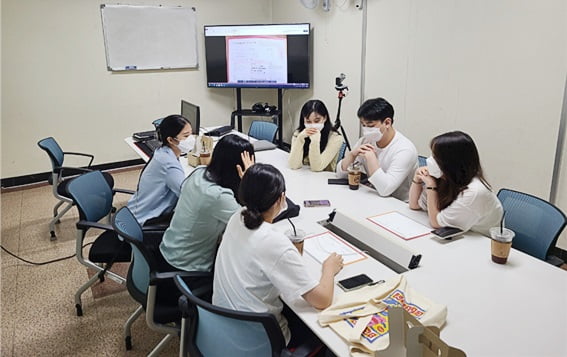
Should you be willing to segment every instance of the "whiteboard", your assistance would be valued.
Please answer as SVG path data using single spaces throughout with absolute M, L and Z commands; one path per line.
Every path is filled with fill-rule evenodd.
M 198 68 L 196 16 L 195 8 L 181 7 L 147 6 L 119 5 L 108 5 L 102 4 L 101 13 L 106 55 L 107 67 L 109 71 L 187 68 Z

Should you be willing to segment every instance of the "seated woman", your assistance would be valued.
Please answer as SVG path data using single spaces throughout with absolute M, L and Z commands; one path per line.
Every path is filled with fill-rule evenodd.
M 301 168 L 304 164 L 309 165 L 312 171 L 335 171 L 339 151 L 344 141 L 342 136 L 337 131 L 338 127 L 333 127 L 329 118 L 328 110 L 322 101 L 318 100 L 310 100 L 303 105 L 300 115 L 299 126 L 293 134 L 289 159 L 289 164 L 292 169 L 296 169 Z
M 179 156 L 190 151 L 194 144 L 194 139 L 191 126 L 187 120 L 179 115 L 171 115 L 163 119 L 158 130 L 158 136 L 162 144 L 153 154 L 141 173 L 137 189 L 127 205 L 141 225 L 147 223 L 168 222 L 180 194 L 181 185 L 186 176 L 179 160 Z
M 438 136 L 432 139 L 430 146 L 432 151 L 432 156 L 427 159 L 427 166 L 418 168 L 414 176 L 410 190 L 409 206 L 413 209 L 427 210 L 431 226 L 435 228 L 446 226 L 456 227 L 464 231 L 472 230 L 488 236 L 490 227 L 498 226 L 503 213 L 502 205 L 483 176 L 482 170 L 477 149 L 471 137 L 467 134 L 460 131 L 453 131 Z
M 288 237 L 273 228 L 271 223 L 285 205 L 285 183 L 282 174 L 273 166 L 266 164 L 255 164 L 248 169 L 243 177 L 239 191 L 239 199 L 246 207 L 240 210 L 231 217 L 220 245 L 216 261 L 213 288 L 213 304 L 234 310 L 256 312 L 270 312 L 277 318 L 288 346 L 292 347 L 297 346 L 290 339 L 302 338 L 301 333 L 295 334 L 292 327 L 291 333 L 286 319 L 282 314 L 283 305 L 279 295 L 285 295 L 292 299 L 301 296 L 315 308 L 324 309 L 332 303 L 334 282 L 334 277 L 341 269 L 343 265 L 341 256 L 333 252 L 323 263 L 320 281 L 311 278 L 300 254 Z
M 213 150 L 212 158 L 209 165 L 196 168 L 186 180 L 181 190 L 181 194 L 169 227 L 165 232 L 160 246 L 160 250 L 167 263 L 177 269 L 187 271 L 211 271 L 219 239 L 230 217 L 241 207 L 235 198 L 243 173 L 254 161 L 254 151 L 250 142 L 236 135 L 228 135 L 221 138 Z

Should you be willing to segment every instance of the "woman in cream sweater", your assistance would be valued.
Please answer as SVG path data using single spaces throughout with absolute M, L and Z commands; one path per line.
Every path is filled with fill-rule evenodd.
M 310 165 L 311 171 L 335 171 L 338 155 L 341 147 L 344 141 L 342 136 L 337 131 L 337 127 L 333 127 L 329 118 L 328 110 L 322 101 L 318 100 L 310 100 L 304 104 L 301 110 L 300 117 L 299 126 L 293 134 L 289 159 L 289 164 L 292 169 L 298 169 L 305 165 Z

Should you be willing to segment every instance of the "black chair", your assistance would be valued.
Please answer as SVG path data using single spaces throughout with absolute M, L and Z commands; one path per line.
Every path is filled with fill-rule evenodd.
M 161 271 L 164 264 L 160 262 L 161 254 L 149 248 L 148 244 L 144 242 L 145 233 L 131 212 L 127 207 L 122 207 L 113 218 L 113 227 L 120 237 L 130 244 L 132 251 L 132 261 L 128 273 L 126 284 L 130 294 L 141 306 L 137 308 L 127 321 L 124 327 L 126 350 L 132 349 L 131 328 L 134 321 L 145 311 L 147 325 L 153 330 L 167 334 L 152 351 L 148 356 L 158 355 L 168 342 L 180 333 L 181 313 L 178 306 L 179 291 L 175 286 L 172 279 L 176 274 L 187 278 L 198 279 L 202 282 L 199 292 L 203 296 L 209 295 L 212 290 L 212 273 L 200 272 Z
M 182 276 L 178 275 L 175 278 L 175 283 L 183 295 L 179 299 L 179 306 L 183 314 L 181 334 L 180 356 L 186 357 L 219 356 L 244 357 L 253 356 L 309 356 L 311 351 L 307 345 L 300 346 L 293 351 L 287 349 L 284 337 L 275 316 L 269 313 L 257 313 L 237 311 L 219 307 L 205 301 L 194 295 Z
M 72 207 L 74 203 L 67 193 L 66 188 L 67 185 L 73 177 L 64 178 L 64 173 L 71 175 L 75 175 L 90 171 L 94 156 L 89 154 L 74 152 L 64 152 L 52 136 L 39 141 L 38 146 L 46 152 L 51 160 L 52 170 L 51 176 L 47 180 L 52 185 L 54 197 L 59 201 L 53 209 L 53 218 L 50 223 L 50 236 L 51 240 L 56 240 L 55 228 L 55 224 L 59 223 L 62 216 Z M 64 167 L 64 161 L 66 156 L 82 156 L 90 159 L 86 167 Z M 105 177 L 111 187 L 113 187 L 114 183 L 111 175 L 104 173 Z M 63 208 L 59 213 L 59 208 L 65 204 Z
M 118 192 L 133 194 L 132 190 L 113 189 L 100 171 L 91 171 L 75 178 L 67 184 L 67 192 L 77 206 L 79 213 L 79 220 L 76 225 L 77 229 L 76 246 L 76 255 L 79 262 L 85 266 L 98 272 L 92 278 L 79 288 L 75 295 L 75 304 L 78 317 L 83 315 L 81 300 L 81 295 L 98 280 L 104 281 L 105 275 L 121 284 L 125 283 L 125 278 L 109 270 L 115 262 L 130 262 L 131 256 L 131 250 L 129 245 L 119 239 L 110 224 L 110 216 L 113 210 L 112 204 L 114 193 Z M 104 230 L 93 242 L 88 254 L 88 258 L 83 257 L 83 248 L 86 235 L 91 228 Z M 98 222 L 106 217 L 109 219 L 107 224 Z
M 551 251 L 555 246 L 558 238 L 565 227 L 567 222 L 567 218 L 563 212 L 552 204 L 546 201 L 532 195 L 508 189 L 501 189 L 497 195 L 506 213 L 505 218 L 505 226 L 516 233 L 511 246 L 528 254 L 557 266 L 561 265 L 564 262 L 558 257 L 551 255 Z

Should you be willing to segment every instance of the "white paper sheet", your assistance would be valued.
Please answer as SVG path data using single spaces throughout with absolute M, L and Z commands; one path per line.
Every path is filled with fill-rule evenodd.
M 408 217 L 396 211 L 386 213 L 375 216 L 369 217 L 367 219 L 372 222 L 387 230 L 403 239 L 408 240 L 428 235 L 430 234 L 432 228 L 419 223 Z
M 345 265 L 353 263 L 367 258 L 360 250 L 359 250 L 331 232 L 327 232 L 305 238 L 304 243 L 304 250 L 315 259 L 322 264 L 331 253 L 335 252 L 343 257 L 343 261 Z

